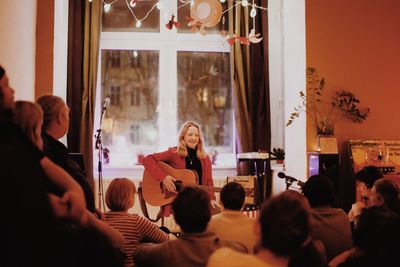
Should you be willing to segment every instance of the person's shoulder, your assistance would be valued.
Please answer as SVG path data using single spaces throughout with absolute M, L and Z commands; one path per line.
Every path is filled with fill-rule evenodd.
M 169 152 L 173 153 L 177 153 L 177 151 L 178 151 L 176 146 L 174 147 L 170 147 L 166 150 Z

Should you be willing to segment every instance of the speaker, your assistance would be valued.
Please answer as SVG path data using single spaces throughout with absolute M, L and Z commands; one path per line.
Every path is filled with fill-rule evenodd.
M 255 176 L 228 176 L 227 179 L 227 183 L 232 182 L 236 182 L 242 185 L 244 188 L 246 192 L 245 199 L 245 204 L 248 205 L 255 205 L 259 203 L 258 189 L 257 182 Z
M 309 176 L 318 174 L 323 175 L 329 178 L 332 182 L 334 190 L 335 195 L 337 196 L 338 190 L 338 183 L 339 167 L 340 161 L 339 154 L 329 154 L 313 153 L 309 153 Z

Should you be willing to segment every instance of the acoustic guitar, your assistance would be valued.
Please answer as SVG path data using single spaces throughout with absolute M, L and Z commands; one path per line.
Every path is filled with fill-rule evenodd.
M 142 189 L 143 199 L 149 204 L 153 206 L 163 206 L 172 203 L 177 194 L 176 193 L 172 193 L 165 189 L 162 181 L 157 181 L 145 168 L 143 175 L 142 185 Z M 195 171 L 187 169 L 176 169 L 167 164 L 163 162 L 158 162 L 159 167 L 167 174 L 175 178 L 178 181 L 175 181 L 175 185 L 178 192 L 185 186 L 191 185 L 194 186 L 198 186 L 207 190 L 212 190 L 215 192 L 220 192 L 221 188 L 211 186 L 201 185 L 196 185 L 197 178 L 197 174 Z M 254 189 L 250 189 L 246 188 L 246 195 L 254 195 Z
M 158 181 L 145 169 L 143 174 L 142 187 L 143 197 L 145 201 L 149 204 L 153 206 L 161 206 L 169 204 L 173 201 L 177 194 L 170 192 L 166 189 L 165 189 L 162 181 Z M 167 174 L 175 178 L 175 185 L 178 192 L 185 186 L 191 185 L 194 186 L 198 186 L 208 190 L 214 189 L 214 191 L 219 192 L 222 188 L 216 188 L 212 186 L 196 185 L 197 175 L 195 171 L 187 169 L 176 169 L 167 164 L 163 162 L 158 162 L 159 167 Z

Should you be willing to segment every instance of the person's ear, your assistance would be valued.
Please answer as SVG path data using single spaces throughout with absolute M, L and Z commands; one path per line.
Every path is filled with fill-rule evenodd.
M 378 207 L 379 206 L 383 206 L 384 204 L 384 198 L 379 194 L 377 194 L 376 199 Z

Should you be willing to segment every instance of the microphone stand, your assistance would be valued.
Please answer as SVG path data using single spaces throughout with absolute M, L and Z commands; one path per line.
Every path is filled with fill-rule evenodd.
M 98 200 L 99 210 L 103 212 L 105 212 L 105 202 L 104 198 L 103 179 L 102 167 L 103 157 L 103 151 L 102 138 L 102 134 L 101 136 L 103 118 L 105 114 L 107 108 L 106 105 L 103 105 L 101 114 L 100 118 L 99 129 L 97 129 L 97 135 L 95 135 L 96 139 L 95 145 L 95 149 L 98 149 Z

